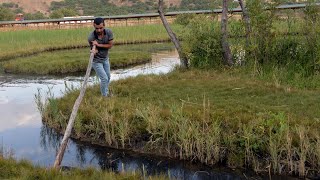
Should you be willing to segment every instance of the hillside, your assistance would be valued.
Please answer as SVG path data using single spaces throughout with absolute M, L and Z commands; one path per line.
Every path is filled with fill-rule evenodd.
M 50 12 L 50 8 L 51 2 L 55 1 L 56 2 L 60 2 L 64 0 L 0 0 L 0 4 L 3 3 L 14 3 L 19 5 L 19 7 L 23 8 L 24 12 L 29 13 L 34 13 L 39 11 L 40 12 L 46 15 L 48 15 Z M 134 5 L 135 3 L 140 2 L 145 3 L 149 0 L 109 0 L 108 2 L 118 7 L 127 6 L 129 7 Z M 164 0 L 167 6 L 180 6 L 182 0 Z
M 132 6 L 134 1 L 132 0 L 109 0 L 109 2 L 119 7 L 122 6 Z M 168 6 L 180 6 L 180 4 L 182 0 L 164 0 L 165 4 Z M 144 3 L 145 3 L 148 1 L 146 0 L 136 0 Z M 155 2 L 157 2 L 156 0 Z
M 24 12 L 30 13 L 34 13 L 39 11 L 44 14 L 49 14 L 49 8 L 52 1 L 63 1 L 61 0 L 0 0 L 0 4 L 3 3 L 14 3 L 19 5 L 19 7 L 23 8 Z
M 71 9 L 79 15 L 92 15 L 96 16 L 113 15 L 133 14 L 155 12 L 157 11 L 158 0 L 0 0 L 0 5 L 3 3 L 11 3 L 18 4 L 22 9 L 24 13 L 32 13 L 41 12 L 44 16 L 49 17 L 50 13 L 56 10 L 59 10 L 63 8 Z M 191 10 L 212 9 L 217 8 L 221 6 L 221 0 L 164 0 L 166 6 L 169 8 L 168 11 L 186 10 Z M 302 2 L 306 0 L 282 0 L 283 4 L 284 3 Z M 239 6 L 236 0 L 235 0 L 229 6 L 233 7 Z M 11 8 L 11 10 L 15 10 L 15 8 Z M 271 0 L 264 0 L 269 1 Z

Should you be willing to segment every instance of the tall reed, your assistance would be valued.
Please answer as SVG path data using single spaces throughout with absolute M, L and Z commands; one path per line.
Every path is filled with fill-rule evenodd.
M 79 127 L 75 131 L 74 136 L 86 137 L 93 141 L 97 140 L 103 144 L 114 147 L 138 149 L 142 151 L 158 153 L 191 161 L 197 161 L 210 165 L 224 162 L 233 167 L 242 167 L 251 168 L 258 172 L 269 170 L 273 173 L 282 173 L 299 174 L 303 176 L 313 174 L 319 171 L 319 149 L 319 121 L 313 119 L 318 116 L 318 93 L 314 90 L 301 90 L 293 88 L 289 91 L 281 84 L 277 88 L 270 82 L 248 81 L 238 73 L 204 72 L 206 70 L 193 70 L 186 72 L 173 72 L 167 75 L 160 75 L 140 76 L 114 82 L 111 85 L 114 96 L 106 100 L 100 97 L 99 87 L 95 86 L 88 88 L 83 105 L 79 108 L 80 115 L 77 120 Z M 70 104 L 76 97 L 78 90 L 69 93 L 54 103 L 47 106 L 58 104 L 60 117 L 64 123 L 70 111 Z M 48 107 L 44 110 L 48 112 L 46 121 L 54 127 L 62 126 L 61 122 L 52 115 L 54 107 Z

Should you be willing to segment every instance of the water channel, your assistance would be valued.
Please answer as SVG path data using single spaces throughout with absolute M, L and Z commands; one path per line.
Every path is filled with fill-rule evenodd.
M 47 167 L 53 164 L 58 146 L 61 139 L 61 135 L 42 124 L 41 117 L 35 104 L 34 97 L 38 90 L 46 92 L 49 88 L 55 97 L 62 96 L 66 84 L 78 87 L 84 77 L 78 76 L 57 77 L 55 76 L 26 76 L 7 74 L 0 74 L 0 147 L 3 147 L 5 153 L 12 154 L 15 159 L 26 159 L 35 164 Z M 167 174 L 169 178 L 180 179 L 245 179 L 250 176 L 253 179 L 264 179 L 267 177 L 261 176 L 251 176 L 243 172 L 235 171 L 223 168 L 214 168 L 188 162 L 174 160 L 147 156 L 130 152 L 126 152 L 102 147 L 94 146 L 71 140 L 69 144 L 63 160 L 62 165 L 69 167 L 95 167 L 101 169 L 111 170 L 117 172 L 142 172 L 148 175 L 160 174 Z M 160 51 L 153 53 L 151 63 L 123 69 L 112 70 L 112 81 L 142 74 L 153 74 L 167 73 L 173 69 L 179 62 L 177 53 L 173 50 L 167 51 Z M 98 83 L 96 77 L 92 76 L 88 84 Z

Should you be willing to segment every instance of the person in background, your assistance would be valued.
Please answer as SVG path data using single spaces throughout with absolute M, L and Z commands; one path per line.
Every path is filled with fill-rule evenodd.
M 109 89 L 110 77 L 111 79 L 110 72 L 109 51 L 109 50 L 113 45 L 113 34 L 111 30 L 107 28 L 105 28 L 105 23 L 103 18 L 98 17 L 94 19 L 93 25 L 95 29 L 95 30 L 90 33 L 88 37 L 88 41 L 91 47 L 96 46 L 96 51 L 93 53 L 95 53 L 92 66 L 100 80 L 100 88 L 102 96 L 110 96 Z

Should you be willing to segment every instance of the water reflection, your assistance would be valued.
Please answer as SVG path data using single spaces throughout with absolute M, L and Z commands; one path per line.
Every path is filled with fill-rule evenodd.
M 40 146 L 46 151 L 48 151 L 48 149 L 52 149 L 57 150 L 59 148 L 61 139 L 61 135 L 55 132 L 56 131 L 52 129 L 47 127 L 48 126 L 43 125 L 41 128 L 40 133 Z
M 115 172 L 137 172 L 147 175 L 154 175 L 165 174 L 174 179 L 195 179 L 193 180 L 202 179 L 240 179 L 242 177 L 233 172 L 220 169 L 214 169 L 204 166 L 192 164 L 187 162 L 178 161 L 148 156 L 144 156 L 130 152 L 121 151 L 113 149 L 81 143 L 71 140 L 68 145 L 68 153 L 70 153 L 70 149 L 75 152 L 75 159 L 71 160 L 64 160 L 62 164 L 66 165 L 77 164 L 77 166 L 82 167 L 93 166 L 105 170 L 111 170 Z M 41 146 L 45 149 L 53 149 L 57 150 L 62 137 L 50 128 L 43 126 L 41 130 Z
M 83 77 L 81 76 L 69 76 L 65 77 L 49 76 L 40 77 L 38 76 L 28 76 L 0 74 L 0 115 L 1 113 L 0 122 L 0 133 L 6 130 L 21 127 L 41 127 L 41 119 L 34 101 L 34 96 L 40 88 L 44 92 L 48 91 L 49 88 L 55 97 L 60 97 L 65 90 L 66 85 L 69 87 L 80 87 Z M 147 64 L 137 66 L 127 69 L 120 69 L 111 71 L 112 81 L 142 74 L 155 74 L 166 73 L 173 69 L 179 62 L 177 58 L 177 52 L 172 50 L 163 52 L 155 53 L 152 56 L 152 62 Z M 91 85 L 98 82 L 97 78 L 94 75 L 89 78 L 88 84 Z

